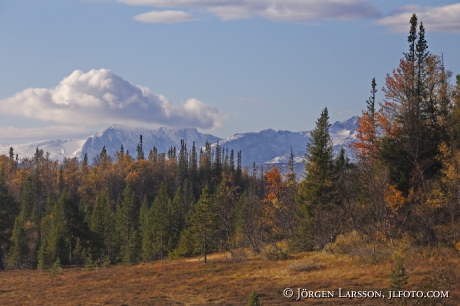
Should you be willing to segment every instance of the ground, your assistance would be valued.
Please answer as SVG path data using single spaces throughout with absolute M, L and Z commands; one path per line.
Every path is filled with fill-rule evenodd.
M 209 256 L 209 261 L 206 265 L 198 258 L 169 260 L 165 260 L 131 266 L 114 266 L 87 271 L 82 267 L 64 268 L 60 275 L 50 277 L 50 271 L 30 270 L 14 270 L 0 271 L 0 305 L 247 305 L 248 298 L 253 290 L 257 291 L 262 305 L 399 305 L 403 303 L 411 305 L 460 305 L 459 271 L 460 257 L 453 250 L 446 252 L 428 250 L 405 258 L 405 265 L 409 279 L 404 289 L 421 291 L 438 290 L 449 291 L 449 298 L 436 299 L 411 298 L 404 301 L 400 299 L 387 300 L 394 260 L 386 260 L 379 263 L 364 263 L 362 258 L 337 255 L 322 251 L 301 253 L 292 255 L 286 260 L 271 261 L 259 256 L 250 255 L 245 262 L 236 262 L 230 259 L 229 254 L 216 254 Z M 342 296 L 348 291 L 381 291 L 385 298 L 338 298 L 338 288 L 342 288 Z M 297 301 L 298 288 L 314 291 L 334 291 L 335 298 L 301 298 Z M 284 288 L 292 288 L 294 293 L 292 298 L 283 297 Z

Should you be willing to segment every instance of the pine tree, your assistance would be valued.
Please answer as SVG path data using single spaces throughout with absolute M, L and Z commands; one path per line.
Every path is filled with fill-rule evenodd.
M 139 209 L 136 201 L 136 197 L 129 183 L 128 183 L 124 189 L 121 203 L 118 205 L 116 215 L 116 225 L 118 234 L 120 251 L 120 256 L 123 263 L 124 264 L 128 265 L 136 263 L 138 252 L 137 254 L 138 224 L 139 219 L 138 215 Z
M 248 303 L 247 305 L 250 306 L 259 306 L 261 305 L 259 301 L 257 292 L 256 291 L 252 291 L 251 295 L 249 296 Z
M 334 236 L 333 224 L 331 224 L 330 216 L 337 214 L 333 210 L 337 195 L 336 175 L 332 143 L 329 132 L 329 119 L 327 107 L 325 108 L 316 123 L 316 127 L 310 133 L 310 140 L 307 146 L 307 153 L 305 156 L 305 179 L 300 184 L 296 199 L 301 215 L 299 230 L 297 237 L 297 244 L 300 249 L 310 249 L 315 243 L 322 247 Z
M 115 215 L 110 206 L 110 198 L 107 191 L 103 196 L 97 197 L 95 206 L 94 206 L 91 217 L 91 227 L 90 225 L 91 233 L 91 253 L 94 257 L 95 260 L 102 260 L 106 258 L 114 259 L 113 254 L 114 232 L 115 228 L 114 223 Z
M 21 197 L 21 209 L 19 215 L 16 217 L 12 231 L 11 246 L 8 260 L 10 265 L 14 267 L 27 268 L 32 268 L 36 266 L 37 262 L 37 251 L 39 243 L 38 226 L 38 218 L 35 212 L 36 202 L 36 192 L 34 189 L 35 186 L 33 181 L 32 176 L 28 176 L 24 185 L 24 190 Z
M 394 291 L 398 291 L 403 290 L 405 285 L 407 285 L 407 281 L 409 277 L 407 275 L 405 269 L 403 265 L 403 260 L 401 256 L 397 256 L 395 262 L 394 270 L 392 270 L 391 277 L 392 280 L 390 285 L 389 290 Z
M 326 208 L 332 201 L 335 195 L 333 181 L 333 154 L 332 141 L 330 137 L 329 130 L 330 125 L 328 121 L 329 119 L 327 107 L 322 112 L 320 117 L 316 123 L 316 128 L 310 132 L 310 140 L 307 146 L 307 153 L 305 156 L 305 180 L 301 182 L 298 197 L 298 201 L 305 213 L 310 216 L 317 207 Z
M 153 244 L 154 254 L 157 258 L 162 259 L 167 255 L 167 247 L 170 236 L 169 234 L 170 226 L 170 220 L 168 212 L 168 208 L 171 204 L 170 205 L 171 200 L 168 194 L 168 187 L 164 184 L 162 184 L 159 191 L 158 195 L 152 205 L 152 220 Z
M 214 206 L 211 195 L 210 195 L 207 187 L 205 187 L 198 202 L 194 208 L 194 212 L 190 219 L 191 226 L 197 248 L 201 251 L 204 259 L 204 263 L 207 263 L 207 254 L 214 248 L 215 242 L 215 235 L 218 229 L 217 222 L 218 215 Z
M 145 262 L 151 261 L 153 258 L 153 236 L 152 229 L 153 221 L 152 210 L 149 209 L 146 196 L 144 196 L 141 207 L 140 212 L 139 219 L 142 248 L 142 261 Z

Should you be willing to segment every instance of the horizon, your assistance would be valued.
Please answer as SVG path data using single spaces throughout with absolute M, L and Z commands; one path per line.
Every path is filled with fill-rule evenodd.
M 382 101 L 385 75 L 393 70 L 408 49 L 407 37 L 410 15 L 415 12 L 424 25 L 430 53 L 443 56 L 446 69 L 451 70 L 454 76 L 460 72 L 460 59 L 456 53 L 460 46 L 460 2 L 443 0 L 433 5 L 431 1 L 362 0 L 340 1 L 297 0 L 279 3 L 275 0 L 261 0 L 257 5 L 229 0 L 217 3 L 207 1 L 163 2 L 159 0 L 67 1 L 58 3 L 48 0 L 39 3 L 29 0 L 25 3 L 0 3 L 0 38 L 5 46 L 0 52 L 0 63 L 4 68 L 0 78 L 0 143 L 21 143 L 52 139 L 78 139 L 95 133 L 113 122 L 150 128 L 165 126 L 172 128 L 193 127 L 204 133 L 224 138 L 230 135 L 269 128 L 276 130 L 307 131 L 312 129 L 322 109 L 328 106 L 331 122 L 344 120 L 353 115 L 360 116 L 370 93 L 372 77 L 377 80 L 377 100 Z

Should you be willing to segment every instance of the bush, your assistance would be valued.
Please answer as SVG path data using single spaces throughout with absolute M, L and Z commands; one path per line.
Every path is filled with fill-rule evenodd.
M 338 235 L 335 240 L 333 244 L 326 250 L 336 254 L 343 255 L 347 255 L 353 257 L 357 257 L 364 263 L 376 263 L 388 260 L 391 256 L 392 251 L 389 247 L 382 243 L 374 242 L 365 236 L 361 236 L 357 231 L 353 230 L 353 231 L 343 235 Z
M 50 276 L 54 276 L 61 275 L 63 272 L 62 265 L 61 267 L 60 259 L 58 258 L 51 267 L 50 272 Z
M 89 256 L 88 256 L 85 261 L 85 269 L 86 271 L 90 271 L 97 267 L 97 263 L 92 261 L 91 257 Z
M 265 259 L 272 260 L 284 260 L 288 258 L 288 257 L 287 253 L 282 250 L 282 249 L 275 245 L 269 245 L 262 253 L 262 254 Z
M 313 261 L 304 262 L 300 261 L 299 262 L 295 262 L 289 265 L 286 269 L 290 271 L 297 272 L 305 272 L 323 269 L 325 267 Z

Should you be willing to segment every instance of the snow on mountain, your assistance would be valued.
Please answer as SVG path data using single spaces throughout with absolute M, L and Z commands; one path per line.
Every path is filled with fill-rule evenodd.
M 302 169 L 302 164 L 305 154 L 310 132 L 306 131 L 299 132 L 281 131 L 270 129 L 254 132 L 236 134 L 225 139 L 219 138 L 213 135 L 199 133 L 196 128 L 172 129 L 163 127 L 158 129 L 152 129 L 114 124 L 86 139 L 72 140 L 51 140 L 24 144 L 0 145 L 0 153 L 8 156 L 10 145 L 14 150 L 14 154 L 18 153 L 20 159 L 26 157 L 33 157 L 36 148 L 50 153 L 50 159 L 62 161 L 66 157 L 82 160 L 85 152 L 90 162 L 99 154 L 105 145 L 108 156 L 113 156 L 123 143 L 124 151 L 129 151 L 132 156 L 136 156 L 136 149 L 139 142 L 139 136 L 143 135 L 143 148 L 146 155 L 155 146 L 160 153 L 166 152 L 172 147 L 179 149 L 181 139 L 184 139 L 190 152 L 194 140 L 198 151 L 208 140 L 214 148 L 218 140 L 222 148 L 234 149 L 235 154 L 242 150 L 242 166 L 251 166 L 253 162 L 259 165 L 281 165 L 281 167 L 288 162 L 291 146 L 295 157 L 296 168 Z M 353 152 L 349 148 L 349 144 L 354 141 L 359 117 L 353 117 L 348 120 L 331 124 L 330 132 L 335 154 L 344 146 L 347 156 L 354 160 Z
M 87 139 L 81 139 L 77 140 L 49 140 L 45 141 L 22 144 L 6 145 L 0 145 L 0 155 L 5 154 L 3 155 L 9 156 L 9 151 L 10 147 L 13 147 L 14 155 L 18 154 L 19 159 L 26 157 L 32 158 L 35 153 L 37 148 L 45 152 L 49 152 L 49 158 L 52 160 L 57 160 L 62 161 L 66 157 L 72 158 L 80 156 L 81 148 L 84 143 Z
M 299 163 L 303 162 L 306 151 L 306 146 L 309 141 L 310 131 L 295 132 L 285 131 L 275 131 L 271 129 L 267 129 L 258 132 L 244 133 L 234 135 L 219 142 L 222 147 L 232 149 L 236 152 L 242 150 L 242 162 L 243 166 L 249 166 L 254 162 L 257 164 L 280 164 L 287 163 L 290 155 L 290 149 L 292 148 L 295 162 Z M 340 122 L 338 121 L 331 125 L 330 130 L 330 134 L 334 150 L 334 154 L 338 153 L 343 146 L 348 157 L 353 160 L 354 156 L 353 152 L 349 149 L 349 144 L 355 140 L 356 129 L 359 118 L 355 116 L 345 121 Z
M 130 127 L 118 124 L 113 124 L 106 129 L 97 133 L 93 136 L 88 138 L 86 142 L 83 144 L 80 157 L 82 158 L 86 152 L 90 161 L 99 154 L 105 145 L 108 155 L 113 156 L 117 150 L 119 151 L 122 143 L 125 151 L 129 151 L 130 155 L 137 156 L 137 146 L 140 140 L 140 135 L 143 135 L 143 149 L 146 155 L 155 146 L 160 154 L 168 151 L 172 147 L 180 148 L 180 142 L 183 138 L 189 151 L 194 141 L 197 149 L 205 145 L 206 141 L 211 142 L 216 142 L 222 139 L 212 135 L 199 133 L 196 128 L 173 129 L 162 127 L 158 129 L 138 128 Z

